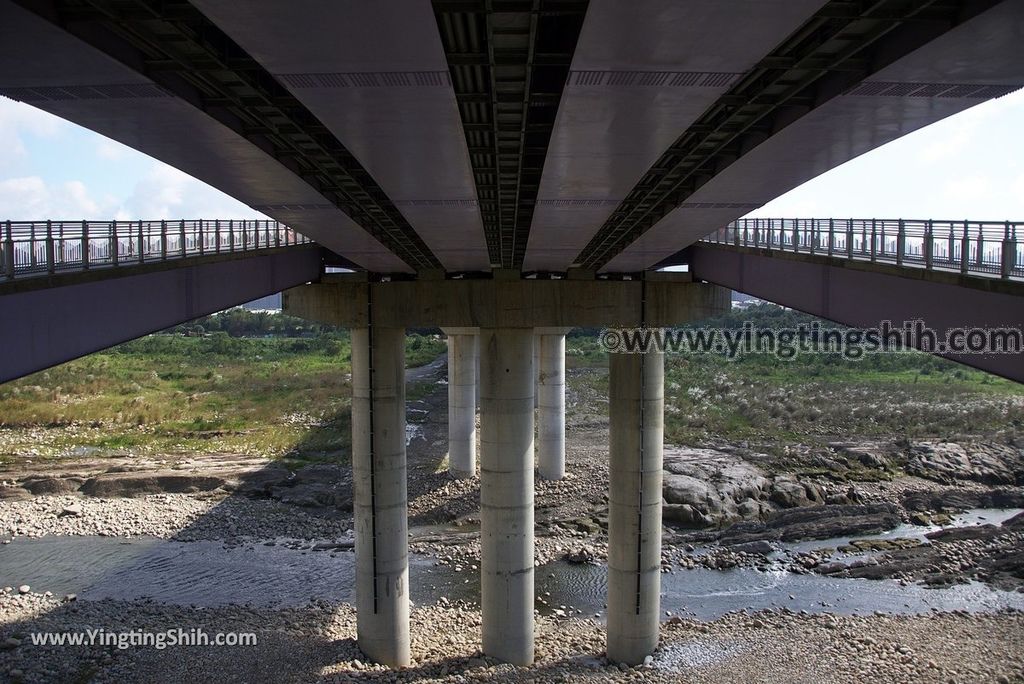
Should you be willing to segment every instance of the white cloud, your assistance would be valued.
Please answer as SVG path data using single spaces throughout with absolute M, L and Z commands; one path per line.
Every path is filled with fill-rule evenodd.
M 0 182 L 0 216 L 8 217 L 14 220 L 69 220 L 92 219 L 100 220 L 110 218 L 113 207 L 109 200 L 100 201 L 91 197 L 85 184 L 79 181 L 72 181 L 50 185 L 38 176 L 5 179 Z
M 23 135 L 27 134 L 44 138 L 54 138 L 73 125 L 60 118 L 26 104 L 0 96 L 0 150 L 4 151 L 0 158 L 0 171 L 11 168 L 11 163 L 14 158 L 24 157 L 27 153 Z
M 97 143 L 96 150 L 96 155 L 101 159 L 110 161 L 114 161 L 122 159 L 133 151 L 132 149 L 108 138 L 103 138 Z
M 208 185 L 166 164 L 154 162 L 149 170 L 135 185 L 130 195 L 121 202 L 115 217 L 119 220 L 140 219 L 152 220 L 190 218 L 265 218 L 263 215 Z
M 953 178 L 945 182 L 943 187 L 945 196 L 949 199 L 970 202 L 981 200 L 993 194 L 994 186 L 993 182 L 989 177 L 980 175 L 970 175 L 961 177 Z

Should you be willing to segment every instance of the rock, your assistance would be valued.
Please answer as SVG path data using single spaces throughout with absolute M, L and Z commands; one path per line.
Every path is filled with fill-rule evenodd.
M 927 526 L 931 525 L 931 520 L 929 515 L 923 512 L 914 512 L 909 515 L 909 520 L 912 524 L 922 526 Z
M 907 473 L 949 484 L 958 481 L 969 480 L 996 485 L 1013 485 L 1024 472 L 1024 455 L 1018 450 L 1007 445 L 991 444 L 977 444 L 965 445 L 949 442 L 917 442 L 910 446 L 910 457 L 905 467 Z
M 794 541 L 812 539 L 825 539 L 834 537 L 876 534 L 895 527 L 902 522 L 896 505 L 880 503 L 861 505 L 825 505 L 795 508 L 776 512 L 763 522 L 742 522 L 733 525 L 721 533 L 720 540 L 723 544 L 735 544 L 763 540 Z
M 581 547 L 576 550 L 565 554 L 564 558 L 567 562 L 575 564 L 595 563 L 595 557 L 592 551 L 589 548 Z
M 30 585 L 25 584 L 18 586 L 18 590 L 20 594 L 26 594 L 30 593 L 31 589 Z
M 768 541 L 760 540 L 734 544 L 729 547 L 732 552 L 766 555 L 771 553 L 775 550 Z
M 86 481 L 85 478 L 72 476 L 62 476 L 60 477 L 30 477 L 21 482 L 21 486 L 28 491 L 37 496 L 42 495 L 54 495 L 69 494 L 78 491 Z
M 643 666 L 647 667 L 651 667 L 653 664 L 653 656 L 649 655 L 648 655 L 644 657 L 643 662 Z
M 3 641 L 0 645 L 0 649 L 5 650 L 12 650 L 16 648 L 21 645 L 21 640 L 17 638 L 13 637 L 9 637 Z
M 169 470 L 165 471 L 131 472 L 108 472 L 89 479 L 80 488 L 81 492 L 90 496 L 103 498 L 136 497 L 160 493 L 191 493 L 216 490 L 225 483 L 225 479 L 216 475 L 193 473 L 183 473 L 178 471 Z
M 75 503 L 64 507 L 57 517 L 80 517 L 83 513 L 83 509 L 81 504 Z

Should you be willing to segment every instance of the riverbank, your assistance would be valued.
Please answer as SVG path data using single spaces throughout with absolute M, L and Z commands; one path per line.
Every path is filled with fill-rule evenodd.
M 585 681 L 711 682 L 734 681 L 849 683 L 878 682 L 1013 682 L 1024 677 L 1024 615 L 1020 612 L 976 615 L 950 613 L 921 616 L 868 616 L 804 615 L 783 610 L 746 614 L 733 613 L 711 622 L 674 618 L 662 623 L 660 647 L 647 664 L 632 669 L 608 663 L 604 656 L 604 628 L 594 619 L 537 616 L 537 662 L 528 668 L 498 663 L 478 652 L 480 611 L 461 602 L 415 607 L 411 615 L 413 667 L 395 673 L 365 661 L 355 642 L 355 614 L 351 605 L 316 602 L 302 607 L 274 610 L 235 606 L 199 610 L 159 604 L 69 600 L 32 593 L 1 592 L 0 612 L 5 618 L 0 630 L 0 669 L 13 681 L 221 681 L 232 682 L 369 681 Z M 255 634 L 258 645 L 210 648 L 171 647 L 161 650 L 154 647 L 117 648 L 90 646 L 62 647 L 32 646 L 30 632 L 84 632 L 100 624 L 107 633 L 136 630 L 154 633 L 172 629 L 201 630 L 210 635 L 230 632 Z

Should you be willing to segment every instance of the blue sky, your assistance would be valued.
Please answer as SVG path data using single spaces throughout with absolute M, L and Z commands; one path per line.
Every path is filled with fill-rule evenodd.
M 924 219 L 1024 220 L 1024 90 L 980 105 L 876 149 L 806 183 L 751 214 L 762 217 L 898 217 Z M 0 220 L 75 219 L 253 218 L 261 215 L 207 185 L 160 162 L 92 132 L 24 104 L 0 97 Z

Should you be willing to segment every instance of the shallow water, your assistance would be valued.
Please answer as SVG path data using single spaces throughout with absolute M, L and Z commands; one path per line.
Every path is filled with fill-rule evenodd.
M 36 539 L 18 539 L 0 547 L 0 585 L 30 584 L 35 591 L 78 594 L 82 599 L 152 599 L 166 603 L 210 606 L 227 604 L 298 605 L 313 599 L 354 602 L 354 555 L 349 551 L 296 550 L 283 545 L 227 547 L 219 542 L 177 542 L 150 538 L 70 537 L 50 536 Z M 933 590 L 888 580 L 843 579 L 741 568 L 722 571 L 697 568 L 662 575 L 662 610 L 709 619 L 734 610 L 784 607 L 812 612 L 869 613 L 875 611 L 919 613 L 934 609 L 993 610 L 1024 607 L 1024 594 L 994 590 L 978 583 Z M 564 606 L 588 614 L 604 613 L 607 569 L 596 565 L 574 565 L 559 561 L 536 568 L 537 606 L 543 612 Z M 442 598 L 479 601 L 479 571 L 435 565 L 428 557 L 412 556 L 410 566 L 412 602 L 430 604 Z M 1009 514 L 974 510 L 960 524 L 996 522 Z M 813 544 L 833 547 L 843 540 L 824 540 Z M 927 528 L 913 528 L 914 534 L 922 534 Z M 885 536 L 906 536 L 893 531 Z

